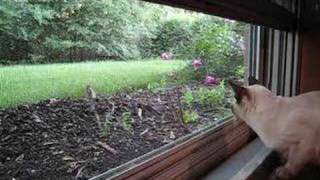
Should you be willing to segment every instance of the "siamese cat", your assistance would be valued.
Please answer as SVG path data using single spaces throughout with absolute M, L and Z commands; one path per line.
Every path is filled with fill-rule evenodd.
M 260 85 L 242 86 L 232 81 L 228 82 L 232 87 L 235 93 L 236 102 L 232 106 L 232 110 L 237 119 L 242 120 L 254 130 L 266 146 L 280 153 L 286 161 L 284 165 L 277 168 L 274 173 L 278 178 L 287 179 L 294 177 L 306 164 L 320 164 L 320 91 L 309 92 L 295 97 L 283 97 L 274 95 L 273 93 L 266 88 Z

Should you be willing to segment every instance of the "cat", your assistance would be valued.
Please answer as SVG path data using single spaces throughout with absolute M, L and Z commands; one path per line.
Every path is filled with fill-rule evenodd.
M 304 166 L 308 164 L 320 164 L 320 91 L 315 91 L 303 94 L 293 97 L 283 97 L 274 95 L 273 93 L 263 86 L 259 85 L 243 86 L 233 81 L 228 81 L 234 91 L 236 102 L 232 104 L 232 111 L 236 118 L 242 120 L 252 128 L 260 138 L 263 143 L 268 147 L 280 153 L 286 161 L 284 165 L 277 168 L 274 172 L 275 176 L 282 179 L 290 179 L 297 175 Z

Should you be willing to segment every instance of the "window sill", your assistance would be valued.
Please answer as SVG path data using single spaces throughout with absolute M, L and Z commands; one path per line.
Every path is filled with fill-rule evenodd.
M 263 144 L 257 137 L 256 139 L 251 142 L 233 155 L 223 163 L 212 171 L 202 179 L 204 180 L 219 179 L 223 179 L 242 180 L 247 179 L 251 176 L 256 172 L 256 169 L 264 163 L 267 158 L 271 154 L 271 150 L 267 149 Z
M 147 154 L 106 172 L 92 178 L 90 180 L 111 179 L 173 179 L 179 177 L 179 179 L 193 179 L 201 176 L 216 166 L 246 144 L 253 139 L 253 134 L 249 127 L 240 121 L 233 120 L 233 118 L 228 118 L 223 120 L 217 125 L 211 126 L 205 129 L 186 136 Z
M 263 180 L 276 179 L 273 173 L 276 168 L 281 165 L 278 158 L 277 154 L 266 148 L 258 138 L 247 145 L 219 166 L 213 170 L 207 175 L 202 180 L 210 180 L 214 179 L 225 180 Z M 312 165 L 308 165 L 295 177 L 290 180 L 294 180 L 317 179 L 320 179 L 320 172 L 318 167 Z

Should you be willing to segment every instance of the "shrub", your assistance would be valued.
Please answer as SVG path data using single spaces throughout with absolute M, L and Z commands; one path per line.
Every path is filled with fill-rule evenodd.
M 206 105 L 212 107 L 221 105 L 224 101 L 225 97 L 225 87 L 224 82 L 221 82 L 220 85 L 219 85 L 214 88 L 201 88 L 197 91 L 195 92 L 197 101 L 200 105 L 204 106 Z
M 216 86 L 220 84 L 220 78 L 214 76 L 208 75 L 205 77 L 205 82 L 203 83 L 209 86 Z
M 193 36 L 191 45 L 186 48 L 185 57 L 190 59 L 196 57 L 200 57 L 205 65 L 206 70 L 207 74 L 213 74 L 218 76 L 227 78 L 240 75 L 236 73 L 239 67 L 243 66 L 243 56 L 241 47 L 243 43 L 243 39 L 241 33 L 243 31 L 243 27 L 239 28 L 238 23 L 234 22 L 227 22 L 221 19 L 208 17 L 205 17 L 193 23 L 192 29 L 194 36 Z
M 183 10 L 179 10 L 150 4 L 135 0 L 102 0 L 80 1 L 75 0 L 65 1 L 48 0 L 44 2 L 28 1 L 4 1 L 0 10 L 2 28 L 0 32 L 0 59 L 19 62 L 34 63 L 77 61 L 104 59 L 126 59 L 157 57 L 164 52 L 172 52 L 176 58 L 187 59 L 201 58 L 205 67 L 197 72 L 196 78 L 200 77 L 204 71 L 208 74 L 213 74 L 222 77 L 238 76 L 240 71 L 236 71 L 242 64 L 242 55 L 241 51 L 243 26 L 242 24 L 214 17 L 187 13 Z M 178 18 L 173 15 L 184 15 L 188 18 Z M 173 16 L 173 18 L 168 17 L 168 13 Z M 1 63 L 12 64 L 4 61 Z
M 173 57 L 175 57 L 173 53 L 169 52 L 163 52 L 165 53 L 161 53 L 160 58 L 163 60 L 171 60 L 175 58 Z
M 187 110 L 183 112 L 183 117 L 184 123 L 188 124 L 191 123 L 196 123 L 199 117 L 197 112 L 192 110 Z
M 190 108 L 192 107 L 194 100 L 193 94 L 191 90 L 189 88 L 184 94 L 182 97 L 182 102 L 188 106 Z
M 185 20 L 172 19 L 172 20 L 165 21 L 160 24 L 159 24 L 157 32 L 155 34 L 156 38 L 153 40 L 154 48 L 154 54 L 159 54 L 163 52 L 173 52 L 177 58 L 179 58 L 183 56 L 183 51 L 186 47 L 190 45 L 192 38 L 192 33 L 190 27 L 190 22 Z

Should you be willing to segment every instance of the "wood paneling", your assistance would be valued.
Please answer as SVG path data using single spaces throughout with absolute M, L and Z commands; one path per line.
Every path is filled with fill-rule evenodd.
M 314 90 L 320 90 L 320 32 L 318 31 L 312 31 L 310 32 L 306 32 L 302 33 L 301 38 L 301 42 L 302 49 L 301 56 L 301 66 L 300 91 L 301 93 L 308 92 Z
M 243 21 L 249 23 L 266 26 L 272 27 L 278 29 L 293 31 L 296 26 L 296 18 L 291 12 L 284 8 L 268 0 L 245 0 L 247 1 L 239 0 L 181 0 L 144 0 L 146 1 L 164 4 L 196 11 L 231 19 Z

